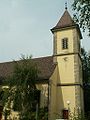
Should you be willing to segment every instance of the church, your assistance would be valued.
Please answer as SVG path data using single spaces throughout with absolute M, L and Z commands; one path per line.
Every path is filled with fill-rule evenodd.
M 60 19 L 56 25 L 56 26 L 51 29 L 51 30 L 53 37 L 53 55 L 39 58 L 34 58 L 33 61 L 37 64 L 39 71 L 40 69 L 39 78 L 36 84 L 37 88 L 41 91 L 40 94 L 40 107 L 48 107 L 48 120 L 53 120 L 65 118 L 69 119 L 68 118 L 69 110 L 73 112 L 75 109 L 79 109 L 80 111 L 84 111 L 83 98 L 83 92 L 82 73 L 81 53 L 81 48 L 80 41 L 82 38 L 82 34 L 81 34 L 79 26 L 76 24 L 70 15 L 66 7 L 64 12 Z M 11 74 L 12 74 L 13 70 L 14 64 L 13 62 L 6 62 L 4 63 L 0 63 L 0 78 L 5 78 Z M 12 114 L 13 118 L 15 114 Z

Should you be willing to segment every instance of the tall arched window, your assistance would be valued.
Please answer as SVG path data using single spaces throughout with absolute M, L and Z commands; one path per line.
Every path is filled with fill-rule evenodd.
M 63 38 L 62 41 L 62 49 L 68 49 L 68 38 Z

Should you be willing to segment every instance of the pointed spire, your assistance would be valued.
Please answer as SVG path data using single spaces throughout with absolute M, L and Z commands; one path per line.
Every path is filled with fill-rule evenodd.
M 68 27 L 75 26 L 76 25 L 72 18 L 67 10 L 67 6 L 64 8 L 66 9 L 64 13 L 56 25 L 53 29 L 55 30 L 56 29 L 67 28 Z
M 80 38 L 82 38 L 82 37 L 79 26 L 77 25 L 79 24 L 76 24 L 70 15 L 67 9 L 67 1 L 65 4 L 65 11 L 62 16 L 59 20 L 55 27 L 54 26 L 51 30 L 52 32 L 57 31 L 62 29 L 66 29 L 74 27 L 76 27 L 80 34 Z

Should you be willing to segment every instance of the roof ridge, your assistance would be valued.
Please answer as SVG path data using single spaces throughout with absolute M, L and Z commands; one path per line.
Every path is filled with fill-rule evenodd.
M 43 58 L 41 59 L 45 58 L 54 57 L 52 56 L 48 55 L 50 56 L 44 56 L 32 58 L 33 59 L 38 59 Z
M 54 56 L 40 56 L 42 57 L 31 58 L 31 60 L 39 59 L 50 58 Z M 1 62 L 0 64 L 7 64 L 15 62 L 14 61 L 18 62 L 22 60 L 20 59 L 18 60 L 14 60 L 6 62 Z

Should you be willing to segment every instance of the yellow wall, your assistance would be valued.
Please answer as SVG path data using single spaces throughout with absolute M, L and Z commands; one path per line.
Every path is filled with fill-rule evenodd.
M 78 52 L 80 51 L 79 46 L 80 48 L 80 37 L 76 28 L 71 28 L 73 29 L 69 29 L 61 30 L 53 33 L 55 34 L 53 34 L 54 38 L 53 36 L 54 41 L 53 44 L 54 42 L 53 49 L 55 50 L 52 50 L 58 54 L 64 54 L 71 53 L 75 52 L 73 53 Z M 62 50 L 62 39 L 64 38 L 68 38 L 69 46 L 68 44 L 68 49 Z
M 72 29 L 68 29 L 68 30 L 59 31 L 55 33 L 57 37 L 56 36 L 57 40 L 56 38 L 57 45 L 56 49 L 57 47 L 57 54 L 61 54 L 65 53 L 63 54 L 73 52 L 73 38 L 72 40 L 73 36 L 73 30 Z M 62 50 L 62 41 L 61 40 L 66 37 L 67 37 L 68 39 L 69 44 L 68 48 L 70 49 Z
M 56 92 L 57 86 L 57 82 L 55 81 L 59 78 L 57 78 L 58 76 L 57 69 L 59 68 L 56 67 L 54 72 L 52 76 L 50 77 L 49 88 L 50 88 L 49 91 L 49 99 L 50 97 L 49 102 L 49 119 L 52 120 L 50 119 L 55 120 L 57 112 L 56 111 L 57 97 L 57 90 Z
M 41 91 L 40 94 L 40 107 L 43 108 L 48 106 L 48 84 L 38 84 L 36 85 L 37 89 Z
M 57 57 L 58 67 L 58 74 L 59 72 L 58 77 L 57 83 L 61 83 L 59 84 L 66 83 L 74 83 L 75 82 L 74 73 L 74 55 L 71 55 L 67 56 L 69 55 L 65 55 L 63 56 L 59 56 Z
M 56 103 L 57 107 L 57 113 L 61 113 L 62 116 L 62 110 L 64 109 L 68 109 L 68 107 L 70 107 L 70 110 L 73 110 L 73 106 L 75 106 L 75 86 L 61 86 L 63 87 L 59 86 L 57 88 L 57 105 Z M 70 101 L 70 105 L 68 106 L 67 101 Z M 63 102 L 61 102 L 62 99 Z
M 50 101 L 49 112 L 49 120 L 55 120 L 57 118 L 62 118 L 62 110 L 65 109 L 63 108 L 68 109 L 69 106 L 71 110 L 73 110 L 75 106 L 75 86 L 57 86 L 58 82 L 59 84 L 61 80 L 60 74 L 62 73 L 60 72 L 59 71 L 58 64 L 51 78 L 49 79 L 52 81 L 50 85 L 51 85 L 51 94 L 50 98 L 51 97 Z M 70 106 L 67 105 L 67 101 L 70 101 Z M 62 83 L 66 83 L 64 82 L 66 81 L 62 82 Z M 69 81 L 65 82 L 68 83 L 68 82 Z M 71 84 L 71 81 L 70 82 Z

